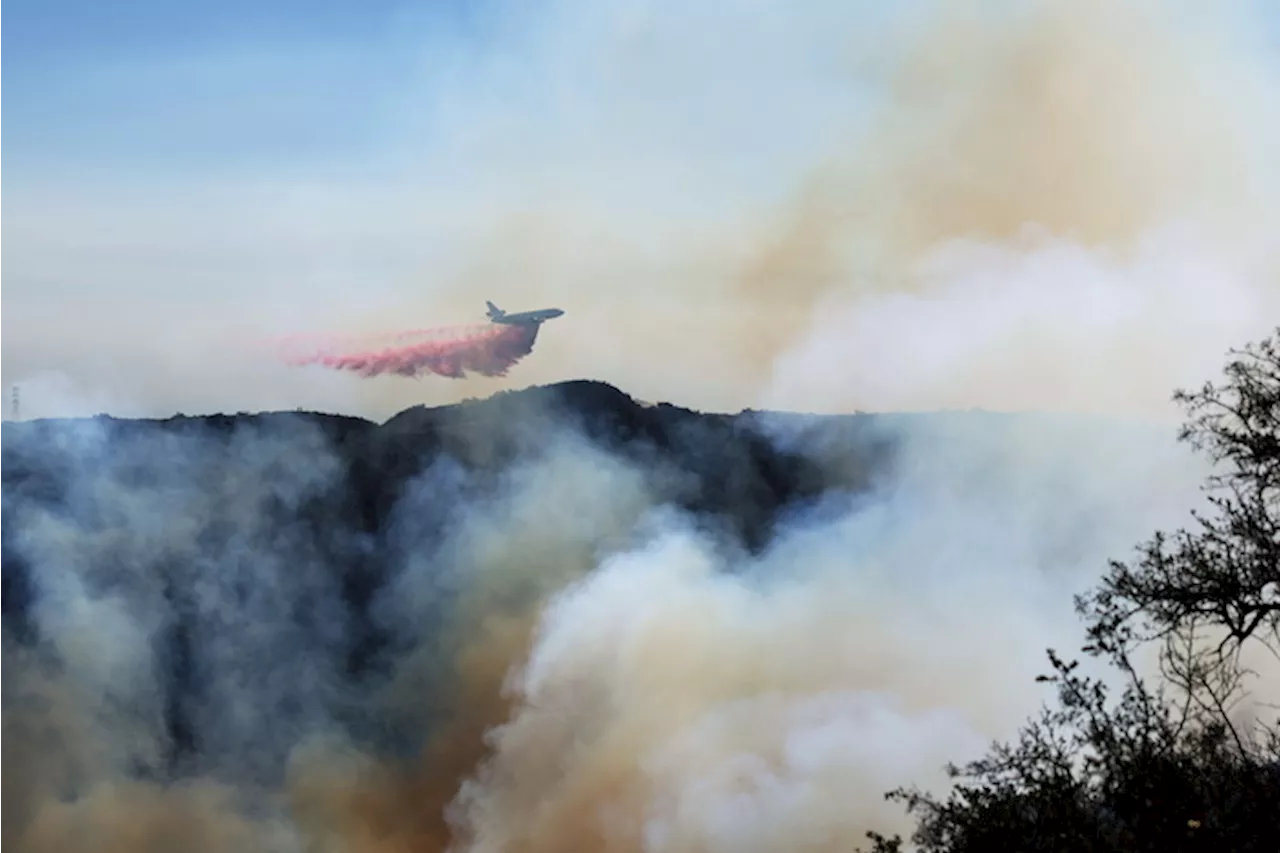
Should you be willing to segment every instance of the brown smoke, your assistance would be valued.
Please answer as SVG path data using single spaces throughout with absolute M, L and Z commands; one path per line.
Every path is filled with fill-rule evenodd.
M 848 579 L 850 555 L 832 554 L 833 536 L 791 553 L 794 586 L 762 590 L 752 584 L 715 578 L 695 547 L 665 542 L 602 570 L 544 615 L 539 640 L 517 686 L 520 703 L 512 720 L 493 733 L 496 755 L 463 791 L 460 813 L 466 850 L 848 850 L 867 828 L 902 825 L 880 794 L 897 783 L 938 781 L 941 764 L 1019 720 L 1032 703 L 1018 680 L 949 658 L 944 647 L 965 633 L 967 660 L 993 661 L 1011 648 L 1028 649 L 1028 670 L 1043 645 L 1016 638 L 1042 635 L 1018 617 L 1019 595 L 980 583 L 974 566 L 958 565 L 956 595 L 982 598 L 982 612 L 1004 614 L 981 631 L 944 611 L 908 615 L 911 605 L 880 588 L 881 578 L 861 584 Z M 736 345 L 746 377 L 755 377 L 805 334 L 809 311 L 834 295 L 857 305 L 862 295 L 920 292 L 919 266 L 938 245 L 963 238 L 1021 251 L 1030 225 L 1084 250 L 1125 259 L 1143 251 L 1153 229 L 1184 217 L 1202 224 L 1229 257 L 1249 245 L 1251 220 L 1272 203 L 1250 185 L 1274 131 L 1255 70 L 1223 52 L 1217 34 L 1150 3 L 1034 3 L 1005 20 L 984 19 L 970 7 L 950 3 L 907 39 L 888 67 L 889 95 L 864 139 L 822 164 L 771 223 L 727 283 L 726 297 L 748 305 L 742 324 L 699 313 L 702 334 Z M 1251 331 L 1252 309 L 1244 309 L 1191 342 L 1140 319 L 1119 326 L 1134 353 L 1145 343 L 1197 348 L 1190 372 L 1156 368 L 1133 378 L 1135 388 L 1164 398 L 1174 383 L 1206 377 L 1225 348 Z M 1073 354 L 1098 393 L 1127 362 L 1090 356 L 1085 336 Z M 1055 369 L 1031 337 L 983 355 Z M 1189 305 L 1209 306 L 1225 295 L 1206 277 L 1193 281 Z M 1128 545 L 1121 535 L 1087 549 L 1091 560 Z M 831 360 L 804 369 L 840 376 L 841 362 Z M 1250 283 L 1272 299 L 1275 280 L 1264 274 Z M 1143 490 L 1132 506 L 1150 506 L 1157 493 Z M 864 364 L 868 371 L 893 372 L 895 364 Z M 958 315 L 955 336 L 975 333 Z M 885 333 L 910 334 L 904 323 Z
M 182 849 L 209 853 L 258 848 L 268 834 L 241 815 L 241 793 L 206 779 L 168 788 L 125 779 L 116 772 L 112 750 L 142 734 L 121 717 L 112 725 L 95 724 L 91 716 L 96 697 L 66 676 L 57 674 L 27 652 L 6 652 L 5 710 L 3 722 L 4 842 L 10 849 L 43 853 L 76 849 L 96 853 L 147 853 Z
M 451 686 L 445 695 L 431 698 L 445 710 L 422 754 L 397 768 L 356 759 L 359 772 L 334 772 L 332 758 L 321 750 L 299 763 L 292 787 L 293 801 L 306 826 L 318 817 L 337 848 L 384 853 L 445 851 L 454 836 L 446 817 L 461 785 L 482 763 L 490 752 L 489 731 L 509 718 L 514 700 L 503 688 L 512 667 L 527 657 L 539 611 L 549 595 L 592 570 L 596 553 L 624 542 L 651 501 L 638 473 L 570 439 L 560 441 L 543 461 L 521 473 L 500 506 L 471 515 L 458 535 L 463 545 L 463 562 L 472 581 L 451 616 L 446 647 Z M 414 667 L 428 667 L 439 650 L 421 649 L 396 688 L 406 705 L 424 705 Z
M 849 46 L 844 58 L 849 75 L 864 72 L 880 89 L 863 122 L 815 143 L 813 160 L 793 188 L 765 206 L 752 198 L 727 216 L 677 229 L 621 205 L 569 203 L 556 194 L 523 202 L 520 214 L 499 215 L 448 302 L 460 311 L 474 292 L 498 292 L 508 302 L 531 287 L 570 312 L 511 381 L 519 385 L 589 374 L 639 394 L 727 411 L 760 404 L 811 409 L 953 406 L 1161 409 L 1172 386 L 1199 381 L 1233 343 L 1266 331 L 1264 318 L 1280 308 L 1278 246 L 1263 224 L 1275 215 L 1269 152 L 1280 143 L 1280 109 L 1273 73 L 1233 41 L 1229 16 L 1181 4 L 1043 1 L 995 9 L 954 2 L 929 3 L 929 14 Z M 1106 269 L 1065 269 L 1051 254 L 1030 277 L 983 257 L 959 272 L 935 269 L 957 243 L 1034 260 L 1054 239 L 1094 258 Z M 934 346 L 956 351 L 929 380 L 879 371 L 893 395 L 863 390 L 858 373 Z M 840 336 L 872 338 L 881 352 L 806 357 L 806 349 Z M 1024 315 L 988 331 L 978 325 L 1027 293 Z M 951 306 L 952 324 L 925 325 L 917 316 L 937 300 Z M 1060 374 L 1074 393 L 1059 399 L 1044 390 L 1043 376 Z M 922 309 L 883 314 L 885 300 L 924 298 Z M 845 319 L 874 314 L 881 328 L 874 338 Z M 1075 337 L 1042 333 L 1055 324 L 1089 329 Z M 1090 317 L 1123 315 L 1105 329 L 1089 328 Z M 1212 318 L 1189 331 L 1182 315 Z M 812 387 L 794 374 L 831 378 Z M 1145 274 L 1153 256 L 1169 267 Z M 625 335 L 611 331 L 622 316 L 628 320 Z
M 1265 88 L 1271 75 L 1223 42 L 1223 20 L 1183 4 L 1084 2 L 1034 2 L 1001 12 L 967 3 L 934 3 L 932 16 L 905 36 L 883 62 L 887 95 L 865 134 L 832 157 L 776 217 L 739 281 L 740 292 L 749 303 L 787 305 L 784 312 L 771 312 L 763 335 L 744 335 L 739 343 L 761 370 L 802 339 L 818 305 L 846 304 L 850 313 L 886 294 L 917 294 L 927 289 L 918 266 L 939 246 L 965 239 L 1024 251 L 1028 228 L 1125 258 L 1153 229 L 1186 216 L 1208 230 L 1231 258 L 1257 239 L 1257 225 L 1275 205 L 1259 178 L 1280 130 L 1280 101 Z M 1263 328 L 1242 308 L 1225 332 L 1202 330 L 1207 352 L 1215 361 L 1223 349 Z M 1280 307 L 1278 246 L 1264 236 L 1265 267 L 1248 286 L 1265 295 L 1267 307 Z M 1162 395 L 1176 383 L 1193 382 L 1215 362 L 1202 360 L 1189 370 L 1141 376 L 1142 384 Z M 896 405 L 884 399 L 832 400 L 832 393 L 813 392 L 785 404 L 834 407 Z M 969 400 L 953 400 L 931 385 L 919 389 L 923 406 L 981 404 L 981 390 L 968 384 Z M 1165 349 L 1160 322 L 1130 321 L 1122 334 Z M 1074 368 L 1097 392 L 1125 373 L 1126 361 L 1119 357 L 1108 371 Z M 1043 345 L 1017 338 L 999 346 L 998 358 L 1034 359 Z M 1203 279 L 1192 298 L 1210 313 L 1221 288 Z M 1008 395 L 1013 405 L 1044 406 L 1052 403 L 1024 390 Z M 889 332 L 907 338 L 915 331 L 908 313 Z M 958 310 L 953 337 L 975 333 Z M 947 368 L 950 377 L 960 377 L 971 361 L 965 357 Z M 1055 358 L 1088 358 L 1088 352 L 1075 347 Z M 1007 383 L 982 363 L 973 372 Z M 994 266 L 984 276 L 998 282 L 1008 273 Z M 959 309 L 982 298 L 961 293 Z M 1052 283 L 1050 294 L 1062 294 L 1069 285 Z

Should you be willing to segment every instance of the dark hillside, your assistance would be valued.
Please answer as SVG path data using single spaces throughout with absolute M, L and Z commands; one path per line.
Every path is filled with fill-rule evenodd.
M 1042 604 L 1037 592 L 1071 581 L 1145 530 L 1168 461 L 1149 425 L 1056 416 L 968 412 L 827 416 L 749 411 L 730 416 L 641 403 L 608 384 L 581 380 L 446 406 L 410 408 L 383 422 L 295 411 L 134 421 L 107 417 L 3 424 L 3 627 L 6 808 L 31 849 L 65 849 L 39 840 L 41 826 L 76 829 L 59 804 L 96 808 L 130 779 L 163 798 L 156 817 L 120 816 L 120 826 L 166 827 L 167 809 L 207 783 L 236 793 L 233 821 L 287 814 L 298 832 L 323 832 L 330 807 L 354 822 L 331 830 L 354 839 L 395 837 L 368 850 L 445 850 L 453 836 L 445 814 L 464 783 L 489 759 L 494 730 L 512 716 L 505 679 L 530 654 L 547 596 L 598 579 L 587 623 L 596 631 L 638 615 L 654 664 L 618 684 L 661 710 L 676 678 L 689 697 L 724 667 L 749 686 L 768 665 L 777 684 L 813 662 L 875 681 L 907 637 L 928 636 L 921 690 L 955 675 L 999 694 L 995 657 L 1018 654 L 976 622 L 960 637 L 946 624 L 957 608 L 1006 632 Z M 565 711 L 595 722 L 636 720 L 609 699 L 613 667 L 637 650 L 624 632 L 596 650 L 589 639 L 566 653 Z M 801 572 L 811 562 L 859 580 L 856 593 L 833 577 L 797 617 L 792 591 L 759 594 L 773 576 L 741 579 L 710 595 L 696 549 L 682 551 L 680 534 L 693 526 L 717 554 L 710 572 Z M 338 746 L 296 789 L 296 769 L 314 736 L 337 737 Z M 908 612 L 877 619 L 877 571 L 886 571 Z M 946 655 L 972 639 L 986 663 L 970 672 Z M 257 797 L 262 793 L 319 798 L 320 813 Z M 344 777 L 343 743 L 359 754 L 370 774 Z M 589 725 L 560 746 L 568 756 L 599 735 Z M 860 791 L 857 809 L 880 809 L 883 787 Z M 656 529 L 665 552 L 638 566 Z M 616 554 L 633 561 L 622 574 L 604 567 Z M 595 661 L 587 679 L 575 669 L 579 653 Z M 998 836 L 1034 837 L 1039 821 Z M 206 837 L 198 821 L 183 836 Z M 740 630 L 737 641 L 707 634 Z M 941 752 L 920 767 L 942 766 Z
M 191 741 L 212 698 L 196 686 L 218 629 L 218 615 L 201 604 L 202 577 L 217 576 L 248 614 L 254 607 L 291 608 L 296 642 L 337 644 L 343 679 L 365 679 L 375 661 L 385 660 L 387 636 L 370 609 L 398 559 L 392 527 L 407 486 L 428 471 L 452 471 L 447 487 L 435 484 L 412 505 L 417 542 L 444 528 L 463 506 L 494 496 L 511 467 L 540 455 L 557 436 L 575 435 L 644 471 L 659 502 L 679 507 L 750 552 L 768 543 L 774 522 L 785 512 L 830 490 L 859 491 L 891 463 L 890 447 L 868 433 L 869 417 L 829 419 L 823 454 L 781 449 L 763 433 L 757 416 L 702 414 L 668 405 L 644 406 L 606 383 L 568 382 L 445 407 L 408 409 L 381 425 L 356 418 L 301 412 L 126 420 L 105 417 L 3 424 L 3 615 L 6 647 L 36 643 L 33 608 L 59 606 L 64 577 L 36 576 L 34 567 L 70 566 L 90 587 L 83 594 L 160 602 L 168 615 L 155 631 L 171 753 L 159 763 L 176 772 L 186 756 L 211 747 Z M 299 566 L 293 589 L 260 588 L 255 567 L 265 559 Z M 347 612 L 322 618 L 311 611 L 335 584 Z

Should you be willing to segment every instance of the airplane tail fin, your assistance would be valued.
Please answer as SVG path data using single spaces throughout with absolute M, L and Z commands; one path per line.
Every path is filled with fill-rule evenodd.
M 490 301 L 486 300 L 487 309 L 487 315 L 492 319 L 496 319 L 503 316 L 505 312 L 500 309 Z

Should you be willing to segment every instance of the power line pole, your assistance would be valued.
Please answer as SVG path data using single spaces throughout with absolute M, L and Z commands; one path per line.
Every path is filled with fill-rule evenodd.
M 11 419 L 15 421 L 19 419 L 19 387 L 15 384 L 12 389 L 11 406 Z

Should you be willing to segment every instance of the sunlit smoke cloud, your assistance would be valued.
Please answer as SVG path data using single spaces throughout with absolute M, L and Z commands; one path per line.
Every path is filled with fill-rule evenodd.
M 836 291 L 824 297 L 803 340 L 776 362 L 767 406 L 784 409 L 816 404 L 826 411 L 969 408 L 1120 412 L 1169 417 L 1171 389 L 1191 386 L 1216 373 L 1228 349 L 1259 336 L 1280 309 L 1280 291 L 1267 287 L 1264 271 L 1240 268 L 1231 256 L 1213 251 L 1191 228 L 1169 228 L 1147 232 L 1128 250 L 1090 249 L 1075 242 L 1032 231 L 1010 245 L 958 240 L 939 246 L 906 271 L 910 286 L 860 295 Z
M 530 657 L 511 684 L 516 704 L 511 721 L 493 730 L 494 758 L 464 790 L 454 814 L 469 850 L 492 851 L 518 844 L 534 850 L 600 846 L 623 850 L 846 849 L 871 828 L 906 828 L 901 811 L 880 796 L 896 785 L 941 785 L 943 764 L 976 756 L 990 738 L 1005 735 L 1045 698 L 1033 682 L 1047 645 L 1070 649 L 1079 640 L 1069 598 L 1109 554 L 1121 556 L 1152 525 L 1180 521 L 1196 484 L 1171 438 L 1144 428 L 1085 422 L 1044 430 L 996 418 L 960 416 L 948 422 L 904 422 L 890 429 L 907 438 L 899 470 L 883 490 L 828 520 L 800 518 L 765 555 L 745 562 L 678 522 L 569 587 L 543 611 Z
M 986 407 L 1126 411 L 1166 415 L 1169 392 L 1215 371 L 1226 348 L 1268 332 L 1267 318 L 1280 310 L 1280 240 L 1264 223 L 1273 217 L 1277 172 L 1265 153 L 1280 135 L 1275 66 L 1242 46 L 1239 20 L 1224 6 L 1216 16 L 1183 4 L 1038 2 L 1007 9 L 941 2 L 885 58 L 889 94 L 862 136 L 822 169 L 823 182 L 805 190 L 749 286 L 761 294 L 786 278 L 808 309 L 788 323 L 764 398 L 773 405 L 836 409 Z

